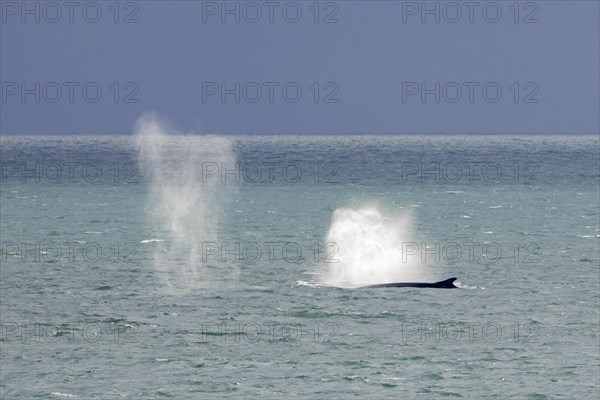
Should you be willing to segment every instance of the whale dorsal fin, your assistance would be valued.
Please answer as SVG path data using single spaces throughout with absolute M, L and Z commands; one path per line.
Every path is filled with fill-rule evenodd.
M 457 278 L 455 277 L 442 281 L 437 282 L 434 284 L 440 286 L 438 287 L 451 288 L 456 288 L 455 284 L 454 286 L 454 282 Z

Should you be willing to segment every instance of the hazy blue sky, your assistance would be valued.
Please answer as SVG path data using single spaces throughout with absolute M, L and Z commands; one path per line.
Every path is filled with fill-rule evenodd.
M 544 133 L 599 132 L 600 12 L 599 1 L 426 1 L 237 1 L 121 1 L 116 8 L 114 1 L 41 2 L 0 1 L 1 97 L 0 129 L 2 133 L 129 133 L 139 115 L 155 110 L 182 131 L 225 133 Z

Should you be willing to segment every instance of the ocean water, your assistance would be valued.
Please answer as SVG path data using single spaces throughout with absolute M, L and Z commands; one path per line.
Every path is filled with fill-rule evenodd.
M 0 251 L 1 397 L 8 399 L 49 398 L 114 399 L 203 398 L 409 398 L 592 399 L 599 395 L 600 142 L 598 136 L 288 136 L 210 136 L 174 135 L 156 121 L 143 121 L 132 136 L 5 136 L 1 138 Z M 359 289 L 362 284 L 402 281 L 436 281 L 457 276 L 458 290 L 405 288 Z

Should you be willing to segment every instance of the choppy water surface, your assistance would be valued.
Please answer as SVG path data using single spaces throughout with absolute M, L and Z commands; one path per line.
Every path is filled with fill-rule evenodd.
M 1 398 L 280 398 L 286 394 L 306 398 L 497 398 L 574 399 L 595 398 L 599 393 L 599 141 L 595 136 L 347 136 L 171 136 L 160 125 L 146 120 L 132 136 L 2 137 L 1 248 Z M 439 280 L 457 276 L 460 290 L 402 289 L 354 289 L 362 284 L 402 280 Z

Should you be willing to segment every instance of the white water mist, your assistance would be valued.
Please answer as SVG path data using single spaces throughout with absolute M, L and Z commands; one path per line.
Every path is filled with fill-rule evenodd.
M 203 167 L 208 164 L 232 166 L 236 162 L 231 141 L 224 137 L 188 135 L 175 132 L 153 114 L 147 114 L 138 120 L 135 131 L 140 164 L 142 174 L 150 177 L 149 202 L 147 209 L 150 216 L 155 237 L 153 260 L 155 270 L 169 288 L 178 291 L 207 287 L 216 284 L 215 280 L 236 279 L 239 271 L 224 271 L 222 266 L 213 265 L 202 259 L 202 245 L 211 242 L 216 243 L 218 239 L 219 216 L 224 195 L 230 188 L 217 176 L 203 176 Z
M 328 270 L 325 276 L 324 283 L 329 285 L 345 287 L 352 287 L 367 284 L 407 281 L 428 281 L 431 277 L 427 269 L 418 256 L 402 254 L 408 243 L 414 243 L 412 232 L 412 219 L 410 215 L 385 215 L 376 205 L 357 209 L 341 208 L 336 210 L 326 239 L 326 243 L 336 243 L 338 251 L 332 258 L 337 259 L 337 263 L 324 263 Z

